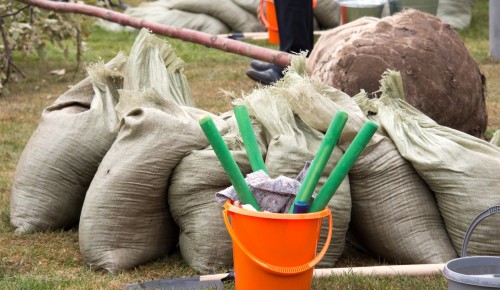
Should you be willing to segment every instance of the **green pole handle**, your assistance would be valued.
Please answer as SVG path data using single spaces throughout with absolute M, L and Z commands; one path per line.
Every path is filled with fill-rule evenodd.
M 260 151 L 252 126 L 249 114 L 247 108 L 243 105 L 237 105 L 233 109 L 237 122 L 243 141 L 246 152 L 251 166 L 253 171 L 263 170 L 267 174 L 269 175 Z
M 210 116 L 206 116 L 198 121 L 204 133 L 211 145 L 230 180 L 240 200 L 244 204 L 251 204 L 256 210 L 260 211 L 260 207 L 255 199 L 242 174 L 219 132 Z
M 308 212 L 315 212 L 323 210 L 328 204 L 330 200 L 351 168 L 374 134 L 377 131 L 378 127 L 374 122 L 368 120 L 363 126 L 341 158 L 309 208 Z
M 339 110 L 332 120 L 326 132 L 324 137 L 307 173 L 294 201 L 290 209 L 289 213 L 293 213 L 294 209 L 294 204 L 299 201 L 304 202 L 308 202 L 313 194 L 314 190 L 329 159 L 339 138 L 348 118 L 348 114 L 345 111 Z

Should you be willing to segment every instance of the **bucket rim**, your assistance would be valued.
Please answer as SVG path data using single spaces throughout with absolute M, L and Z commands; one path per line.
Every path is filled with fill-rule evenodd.
M 443 269 L 443 274 L 447 279 L 457 283 L 476 286 L 497 288 L 499 285 L 500 278 L 490 277 L 480 277 L 472 275 L 464 274 L 456 271 L 451 267 L 455 264 L 460 263 L 466 263 L 471 260 L 478 260 L 494 262 L 493 265 L 500 265 L 500 257 L 496 256 L 469 256 L 453 259 L 446 263 Z M 481 265 L 484 266 L 491 266 L 489 265 Z
M 224 205 L 224 208 L 231 212 L 243 215 L 264 218 L 269 219 L 292 220 L 300 220 L 317 219 L 325 217 L 329 215 L 330 211 L 328 207 L 320 211 L 311 213 L 303 213 L 299 214 L 293 213 L 274 213 L 257 211 L 253 211 L 238 207 L 233 205 L 231 200 L 227 200 Z

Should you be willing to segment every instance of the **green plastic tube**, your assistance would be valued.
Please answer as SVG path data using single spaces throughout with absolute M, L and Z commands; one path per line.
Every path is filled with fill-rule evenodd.
M 339 110 L 332 120 L 326 132 L 323 140 L 314 158 L 294 201 L 288 213 L 294 213 L 294 204 L 299 201 L 304 202 L 308 202 L 312 196 L 319 180 L 339 138 L 348 118 L 348 115 L 345 111 Z
M 244 204 L 251 204 L 256 210 L 260 211 L 261 209 L 254 197 L 242 174 L 218 130 L 217 129 L 215 124 L 210 116 L 206 116 L 198 121 L 204 133 L 212 147 L 224 169 L 240 200 Z
M 233 109 L 237 122 L 243 141 L 244 145 L 251 167 L 253 171 L 263 170 L 267 174 L 269 175 L 260 151 L 252 126 L 249 114 L 247 108 L 243 105 L 237 105 Z
M 378 128 L 376 124 L 368 120 L 363 126 L 341 158 L 316 197 L 309 208 L 308 212 L 315 212 L 323 210 L 325 208 L 347 174 Z

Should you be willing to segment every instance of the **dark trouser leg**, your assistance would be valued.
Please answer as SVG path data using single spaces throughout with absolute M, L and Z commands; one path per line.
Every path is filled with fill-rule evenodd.
M 312 0 L 274 0 L 277 17 L 280 40 L 280 50 L 288 52 L 297 53 L 308 50 L 308 55 L 313 48 L 314 43 L 313 32 L 313 15 Z
M 285 52 L 296 53 L 307 51 L 309 55 L 313 47 L 314 42 L 313 35 L 313 15 L 312 0 L 274 0 L 277 15 L 278 27 L 280 39 L 280 50 Z M 270 84 L 274 83 L 283 77 L 283 71 L 284 67 L 273 64 L 270 69 L 262 70 L 257 69 L 246 71 L 247 76 L 256 81 L 265 84 Z

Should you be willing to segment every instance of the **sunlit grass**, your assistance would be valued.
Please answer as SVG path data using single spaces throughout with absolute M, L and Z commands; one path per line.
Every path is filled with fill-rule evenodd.
M 75 72 L 75 48 L 70 46 L 68 58 L 64 57 L 59 48 L 47 47 L 47 59 L 42 60 L 33 55 L 25 59 L 17 54 L 15 60 L 27 78 L 18 77 L 19 81 L 9 85 L 10 94 L 0 99 L 0 289 L 122 289 L 124 284 L 156 279 L 189 276 L 196 274 L 182 259 L 177 252 L 163 259 L 117 274 L 110 274 L 89 268 L 80 257 L 77 228 L 66 231 L 47 232 L 30 235 L 16 235 L 9 223 L 9 209 L 12 178 L 20 155 L 26 143 L 37 126 L 42 111 L 62 93 L 85 77 L 85 65 L 102 60 L 107 62 L 120 51 L 128 53 L 138 32 L 111 33 L 97 27 L 92 27 L 90 35 L 85 40 L 87 49 L 80 70 Z M 223 112 L 230 108 L 230 99 L 220 90 L 233 91 L 238 95 L 241 91 L 250 92 L 256 85 L 243 74 L 249 63 L 248 58 L 205 47 L 197 44 L 161 37 L 170 43 L 177 53 L 185 62 L 185 73 L 198 107 L 214 113 Z M 487 137 L 500 127 L 500 64 L 491 60 L 488 56 L 489 43 L 487 29 L 487 0 L 476 0 L 471 27 L 460 32 L 465 44 L 487 78 L 487 103 L 489 118 Z M 313 289 L 446 289 L 446 280 L 440 275 L 417 277 L 406 276 L 384 277 L 373 277 L 349 275 L 322 278 L 313 280 Z M 377 265 L 384 262 L 351 249 L 339 262 L 339 266 Z M 275 48 L 264 41 L 249 41 L 254 44 Z M 49 72 L 64 68 L 66 74 L 58 75 Z M 229 290 L 233 285 L 226 285 Z

